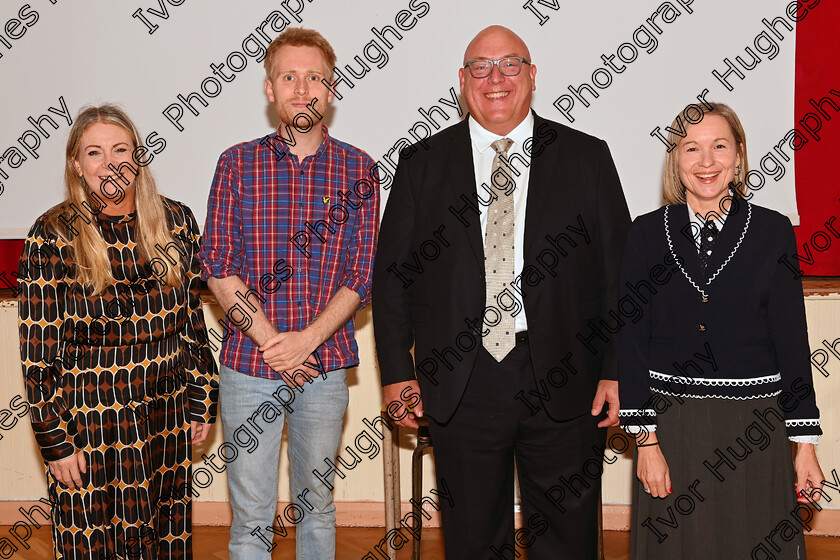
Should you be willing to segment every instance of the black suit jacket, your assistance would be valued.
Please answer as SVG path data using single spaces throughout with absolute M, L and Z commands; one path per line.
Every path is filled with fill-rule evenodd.
M 381 224 L 373 281 L 373 320 L 382 385 L 418 379 L 426 413 L 441 423 L 449 420 L 461 399 L 481 345 L 482 315 L 485 310 L 484 250 L 479 217 L 468 121 L 463 121 L 442 131 L 422 143 L 403 150 Z M 539 394 L 520 395 L 536 406 L 543 406 L 556 421 L 587 414 L 599 379 L 617 379 L 615 336 L 593 334 L 591 325 L 616 307 L 620 258 L 630 218 L 615 167 L 606 142 L 535 115 L 524 238 L 524 266 L 521 278 L 521 294 L 503 301 L 513 314 L 517 300 L 525 305 L 532 361 Z

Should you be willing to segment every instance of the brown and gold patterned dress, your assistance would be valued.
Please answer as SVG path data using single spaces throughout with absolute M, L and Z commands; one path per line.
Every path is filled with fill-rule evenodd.
M 45 462 L 65 458 L 83 450 L 88 465 L 81 489 L 71 490 L 58 483 L 46 468 L 56 559 L 191 559 L 191 469 L 190 420 L 208 423 L 215 421 L 218 386 L 217 368 L 209 347 L 197 283 L 199 276 L 197 257 L 199 231 L 191 211 L 185 205 L 163 198 L 175 241 L 159 249 L 150 261 L 140 256 L 135 244 L 135 216 L 82 215 L 95 220 L 107 244 L 115 282 L 102 295 L 92 296 L 73 282 L 74 264 L 70 247 L 45 229 L 43 216 L 37 220 L 26 240 L 19 268 L 19 322 L 22 360 L 33 429 Z M 172 288 L 157 280 L 180 252 L 184 257 L 184 284 Z

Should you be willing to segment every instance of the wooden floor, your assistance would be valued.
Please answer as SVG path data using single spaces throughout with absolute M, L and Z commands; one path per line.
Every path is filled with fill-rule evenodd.
M 384 535 L 384 528 L 337 528 L 337 549 L 336 560 L 360 560 L 378 544 Z M 228 559 L 227 544 L 229 527 L 195 527 L 193 536 L 194 556 L 196 560 Z M 52 543 L 48 528 L 35 529 L 28 542 L 30 550 L 20 550 L 10 557 L 15 560 L 41 560 L 52 558 Z M 806 537 L 807 556 L 809 560 L 837 560 L 840 556 L 840 538 Z M 604 536 L 606 560 L 629 560 L 629 532 L 605 531 Z M 421 555 L 422 560 L 444 560 L 441 529 L 425 529 L 422 536 Z M 275 538 L 277 545 L 272 555 L 273 559 L 294 559 L 294 529 L 287 538 Z M 412 543 L 408 543 L 398 553 L 398 560 L 410 560 Z M 0 536 L 7 537 L 10 527 L 0 526 Z M 382 558 L 374 552 L 373 557 Z M 525 560 L 525 554 L 518 560 Z

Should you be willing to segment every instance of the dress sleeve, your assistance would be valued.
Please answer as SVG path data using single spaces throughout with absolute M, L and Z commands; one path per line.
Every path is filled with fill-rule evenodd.
M 74 397 L 65 394 L 66 383 L 61 381 L 66 372 L 63 362 L 72 348 L 66 339 L 64 295 L 67 285 L 67 250 L 63 243 L 46 235 L 42 217 L 32 228 L 25 242 L 18 268 L 18 320 L 21 356 L 27 400 L 30 406 L 30 419 L 41 454 L 45 461 L 54 461 L 74 455 L 77 451 L 73 439 L 77 432 L 74 418 L 68 404 Z
M 200 282 L 201 272 L 198 257 L 200 234 L 196 221 L 190 209 L 182 205 L 184 245 L 189 258 L 186 264 L 184 281 L 187 286 L 187 306 L 188 316 L 180 335 L 182 342 L 182 355 L 184 371 L 187 382 L 190 420 L 206 423 L 215 423 L 218 396 L 218 369 L 210 347 L 200 294 Z
M 821 435 L 819 412 L 816 403 L 810 359 L 810 350 L 801 278 L 782 264 L 777 264 L 773 275 L 767 309 L 770 334 L 780 371 L 783 392 L 778 399 L 779 405 L 785 415 L 785 423 L 788 436 L 795 441 L 813 442 L 813 437 Z M 788 255 L 796 253 L 796 240 L 792 227 L 786 218 L 782 218 L 786 223 L 779 228 L 784 232 L 784 245 L 781 249 Z M 781 253 L 772 257 L 775 262 Z M 801 439 L 807 436 L 812 438 Z
M 619 415 L 620 424 L 628 433 L 635 434 L 656 430 L 656 413 L 651 404 L 651 393 L 649 383 L 649 359 L 648 352 L 652 311 L 652 299 L 641 306 L 641 317 L 635 321 L 628 321 L 618 335 L 618 370 L 620 410 Z M 626 300 L 634 301 L 628 292 L 628 285 L 635 285 L 641 280 L 648 279 L 648 264 L 645 255 L 649 253 L 640 225 L 637 220 L 631 227 L 621 264 L 619 295 L 619 309 Z

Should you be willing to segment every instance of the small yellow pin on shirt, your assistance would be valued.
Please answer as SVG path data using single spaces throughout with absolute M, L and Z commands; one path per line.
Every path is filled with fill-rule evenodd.
M 322 199 L 324 204 L 328 204 L 330 199 L 331 198 L 327 196 L 323 196 Z

